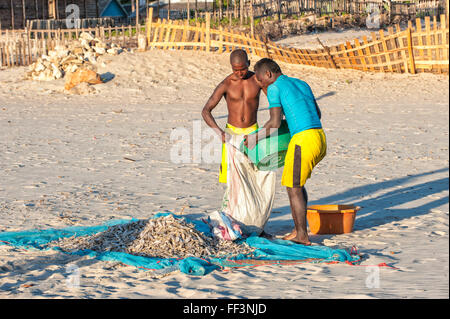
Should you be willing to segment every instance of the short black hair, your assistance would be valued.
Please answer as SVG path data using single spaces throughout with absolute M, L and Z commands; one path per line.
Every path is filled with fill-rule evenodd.
M 259 73 L 262 72 L 269 71 L 273 73 L 281 73 L 281 69 L 279 65 L 273 60 L 268 58 L 263 58 L 256 63 L 254 67 L 255 72 Z
M 247 63 L 248 61 L 248 59 L 247 52 L 241 49 L 235 49 L 230 55 L 230 63 L 233 64 L 233 62 Z

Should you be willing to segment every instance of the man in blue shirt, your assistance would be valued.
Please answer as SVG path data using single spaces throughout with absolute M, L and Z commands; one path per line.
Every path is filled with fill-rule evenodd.
M 326 156 L 326 138 L 321 125 L 321 113 L 311 89 L 306 82 L 283 75 L 277 63 L 270 59 L 264 58 L 257 62 L 255 66 L 255 74 L 257 80 L 268 99 L 269 103 L 270 119 L 257 134 L 245 136 L 245 143 L 249 148 L 253 148 L 259 140 L 266 138 L 270 133 L 271 129 L 276 129 L 280 127 L 282 114 L 284 114 L 291 134 L 291 138 L 285 160 L 281 185 L 286 186 L 295 227 L 291 233 L 282 239 L 290 240 L 306 245 L 311 245 L 306 228 L 307 194 L 304 184 L 311 175 L 312 169 Z

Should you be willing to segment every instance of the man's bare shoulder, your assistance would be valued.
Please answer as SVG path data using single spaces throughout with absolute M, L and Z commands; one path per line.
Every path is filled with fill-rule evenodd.
M 233 79 L 233 74 L 231 74 L 229 75 L 220 82 L 218 86 L 220 86 L 226 89 L 228 88 L 231 83 Z

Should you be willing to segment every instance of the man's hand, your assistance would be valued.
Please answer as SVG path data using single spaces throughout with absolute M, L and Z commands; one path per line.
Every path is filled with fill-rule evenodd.
M 227 142 L 231 139 L 231 135 L 227 133 L 224 131 L 221 132 L 222 143 L 226 143 Z
M 244 144 L 247 148 L 251 150 L 252 149 L 256 146 L 257 142 L 257 134 L 253 134 L 249 135 L 245 135 L 244 138 Z

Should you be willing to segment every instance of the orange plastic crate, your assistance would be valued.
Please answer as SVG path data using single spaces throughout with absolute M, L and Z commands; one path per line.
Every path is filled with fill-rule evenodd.
M 307 219 L 311 233 L 316 234 L 339 234 L 352 232 L 357 211 L 361 208 L 353 205 L 313 205 L 308 207 L 307 212 Z

